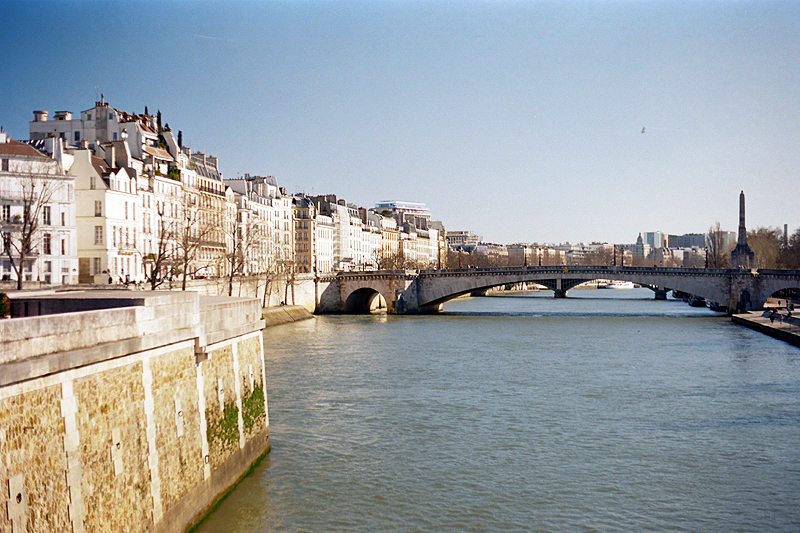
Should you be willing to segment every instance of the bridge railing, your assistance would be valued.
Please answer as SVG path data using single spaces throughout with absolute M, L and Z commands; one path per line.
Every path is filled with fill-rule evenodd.
M 621 274 L 639 274 L 681 276 L 722 276 L 749 273 L 756 275 L 769 275 L 785 277 L 800 277 L 800 270 L 787 270 L 765 269 L 756 270 L 734 269 L 712 269 L 702 268 L 621 266 L 583 265 L 551 265 L 547 266 L 482 267 L 450 269 L 433 269 L 413 270 L 409 269 L 360 271 L 356 272 L 348 271 L 333 272 L 319 275 L 319 279 L 332 281 L 336 279 L 346 278 L 350 279 L 384 277 L 392 277 L 408 279 L 413 279 L 422 276 L 452 276 L 475 275 L 493 275 L 539 273 L 568 274 L 573 273 L 582 274 L 586 273 L 601 274 L 606 278 Z
M 611 266 L 575 265 L 557 265 L 553 266 L 486 267 L 451 269 L 427 270 L 419 271 L 420 275 L 436 276 L 453 275 L 500 274 L 551 273 L 565 274 L 574 273 L 601 273 L 605 275 L 616 274 L 656 274 L 679 275 L 726 275 L 731 273 L 731 269 L 674 268 L 670 267 L 633 267 Z

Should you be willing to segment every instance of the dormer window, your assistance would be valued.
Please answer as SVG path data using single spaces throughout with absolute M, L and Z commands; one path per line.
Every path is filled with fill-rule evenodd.
M 92 119 L 92 115 L 93 114 L 89 113 L 87 115 L 87 120 L 91 121 Z

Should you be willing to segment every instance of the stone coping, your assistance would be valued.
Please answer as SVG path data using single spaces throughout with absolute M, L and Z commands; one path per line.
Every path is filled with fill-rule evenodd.
M 201 296 L 196 292 L 104 291 L 87 291 L 64 293 L 19 293 L 11 295 L 13 305 L 41 314 L 0 320 L 0 386 L 155 348 L 189 340 L 194 340 L 196 353 L 203 353 L 208 345 L 263 329 L 265 325 L 257 299 Z

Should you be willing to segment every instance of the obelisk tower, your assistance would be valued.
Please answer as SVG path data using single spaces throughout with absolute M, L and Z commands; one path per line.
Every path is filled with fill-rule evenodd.
M 737 245 L 731 253 L 731 268 L 749 268 L 755 268 L 754 253 L 749 247 L 747 243 L 747 233 L 745 223 L 745 194 L 741 190 L 739 202 L 739 224 Z

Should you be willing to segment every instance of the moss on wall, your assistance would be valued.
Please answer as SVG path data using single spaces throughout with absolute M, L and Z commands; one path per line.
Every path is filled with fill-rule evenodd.
M 212 454 L 216 454 L 225 451 L 237 449 L 239 444 L 238 408 L 234 402 L 225 402 L 223 412 L 216 411 L 215 415 L 207 414 L 207 437 L 209 445 L 209 449 Z
M 265 407 L 264 390 L 260 376 L 254 384 L 254 388 L 251 392 L 247 390 L 247 380 L 243 379 L 244 382 L 242 390 L 244 391 L 242 399 L 242 413 L 245 435 L 250 435 L 264 428 L 266 419 Z

